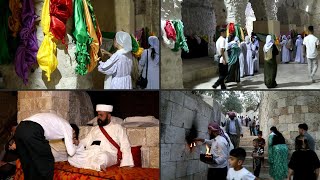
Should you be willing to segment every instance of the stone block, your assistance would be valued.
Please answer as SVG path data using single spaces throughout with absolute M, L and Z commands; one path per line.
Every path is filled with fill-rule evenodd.
M 150 150 L 149 156 L 150 166 L 148 167 L 153 168 L 159 168 L 159 147 L 151 147 L 149 148 Z
M 305 121 L 307 123 L 311 123 L 319 120 L 319 114 L 317 113 L 305 113 Z M 303 122 L 304 122 L 304 121 L 300 121 Z
M 169 100 L 170 98 L 170 91 L 161 91 L 160 93 L 160 97 L 164 99 Z
M 200 114 L 197 114 L 197 122 L 196 120 L 197 124 L 198 130 L 199 131 L 206 133 L 208 130 L 208 125 L 210 120 L 208 120 L 210 119 Z
M 170 101 L 174 102 L 182 106 L 184 105 L 184 102 L 185 94 L 179 91 L 171 91 L 170 94 Z
M 185 130 L 184 128 L 180 128 L 172 126 L 165 126 L 165 143 L 184 143 L 185 141 Z
M 281 132 L 288 131 L 288 124 L 279 124 L 278 126 L 278 130 Z
M 308 106 L 301 106 L 301 112 L 303 113 L 307 113 L 308 111 Z
M 186 151 L 189 149 L 186 144 L 172 144 L 171 148 L 170 161 L 182 161 L 184 160 L 186 155 Z
M 176 178 L 180 178 L 186 176 L 187 174 L 188 161 L 179 161 L 181 162 L 177 162 L 176 173 Z
M 305 119 L 305 115 L 303 114 L 292 114 L 292 123 L 294 123 L 303 122 Z
M 309 105 L 315 102 L 315 100 L 313 96 L 298 96 L 297 99 L 297 105 Z
M 194 114 L 195 112 L 188 109 L 184 107 L 177 104 L 173 106 L 172 115 L 171 124 L 177 127 L 184 127 L 184 123 L 190 121 L 192 121 L 194 117 Z
M 206 180 L 207 178 L 207 171 L 204 171 L 197 173 L 193 175 L 193 179 L 196 180 Z
M 278 104 L 278 108 L 286 107 L 286 99 L 284 98 L 280 99 L 277 100 Z
M 161 117 L 160 119 L 161 123 L 166 124 L 168 124 L 168 126 L 171 122 L 172 114 L 173 104 L 175 103 L 173 103 L 168 100 L 161 98 L 160 111 L 160 117 Z
M 176 179 L 175 174 L 176 174 L 176 170 L 177 166 L 176 167 L 176 162 L 164 162 L 166 163 L 161 163 L 161 179 L 170 180 L 174 180 Z
M 286 121 L 287 115 L 282 115 L 280 116 L 279 117 L 279 123 L 281 124 L 286 123 Z
M 165 162 L 170 161 L 171 151 L 171 144 L 162 144 L 160 145 L 161 147 L 161 162 Z
M 313 104 L 315 105 L 309 105 L 308 108 L 308 112 L 311 113 L 319 113 L 320 111 L 318 103 L 317 105 Z
M 196 100 L 194 97 L 187 95 L 185 95 L 184 102 L 184 107 L 185 107 L 193 111 L 197 110 L 198 106 L 197 98 Z
M 288 112 L 289 114 L 293 114 L 294 112 L 295 107 L 293 106 L 289 106 L 288 108 Z
M 127 129 L 127 133 L 131 146 L 136 146 L 140 145 L 145 146 L 146 144 L 146 129 L 144 128 L 137 128 L 133 129 L 129 128 L 131 129 Z
M 192 160 L 188 161 L 187 171 L 187 175 L 192 175 L 198 172 L 199 172 L 199 160 Z
M 281 115 L 287 115 L 288 113 L 288 108 L 286 107 L 281 107 L 283 108 L 279 108 L 280 114 Z
M 142 166 L 143 168 L 147 168 L 150 167 L 150 148 L 145 146 L 142 146 L 141 151 Z
M 159 127 L 150 127 L 146 128 L 146 142 L 147 140 L 146 145 L 149 146 L 159 146 Z

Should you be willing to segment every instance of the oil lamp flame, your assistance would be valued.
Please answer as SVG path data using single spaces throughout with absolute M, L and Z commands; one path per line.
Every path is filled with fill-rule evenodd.
M 210 149 L 208 145 L 206 145 L 206 154 L 210 154 Z
M 195 147 L 196 147 L 196 143 L 195 142 L 190 144 L 190 148 Z

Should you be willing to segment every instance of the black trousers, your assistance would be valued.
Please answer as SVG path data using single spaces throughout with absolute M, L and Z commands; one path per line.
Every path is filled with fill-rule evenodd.
M 216 87 L 217 86 L 221 85 L 221 89 L 226 89 L 225 83 L 225 79 L 228 74 L 228 64 L 224 65 L 223 63 L 219 63 L 219 78 L 215 83 Z
M 254 175 L 257 177 L 259 177 L 260 173 L 261 167 L 262 158 L 257 160 L 255 158 L 253 164 L 254 168 Z
M 16 166 L 8 163 L 9 164 L 6 164 L 0 167 L 0 180 L 6 179 L 11 176 L 15 174 Z
M 227 167 L 223 168 L 208 168 L 208 173 L 207 180 L 226 180 L 228 169 Z
M 18 126 L 16 130 L 16 136 L 15 134 L 17 150 L 21 163 L 24 174 L 25 180 L 52 180 L 54 173 L 54 160 L 49 143 L 45 138 L 43 128 L 37 123 L 30 121 L 22 121 Z

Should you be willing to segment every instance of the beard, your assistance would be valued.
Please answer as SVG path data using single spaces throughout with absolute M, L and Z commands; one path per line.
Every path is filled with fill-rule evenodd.
M 108 123 L 109 125 L 109 120 L 108 119 L 102 120 L 98 118 L 98 120 L 97 121 L 99 126 L 102 127 L 107 125 Z

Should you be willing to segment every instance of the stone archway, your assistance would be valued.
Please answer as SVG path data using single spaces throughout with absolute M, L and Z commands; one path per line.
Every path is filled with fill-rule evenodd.
M 288 15 L 287 8 L 283 3 L 279 8 L 278 6 L 277 18 L 281 25 L 288 25 L 289 23 L 289 19 Z
M 255 13 L 256 19 L 258 21 L 267 21 L 268 19 L 267 15 L 266 10 L 265 4 L 260 1 L 254 0 L 249 0 L 250 3 L 252 8 Z

